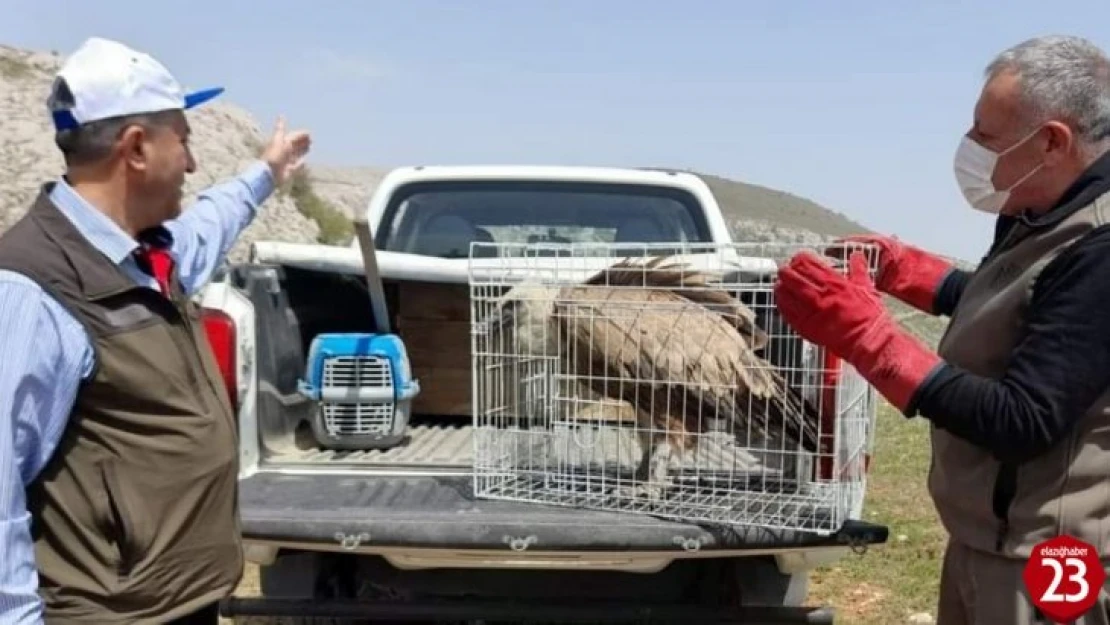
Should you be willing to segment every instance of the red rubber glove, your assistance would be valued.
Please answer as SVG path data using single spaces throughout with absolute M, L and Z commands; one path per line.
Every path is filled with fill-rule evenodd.
M 804 338 L 817 345 L 825 347 L 849 363 L 889 401 L 903 412 L 914 393 L 941 359 L 913 336 L 902 330 L 888 314 L 870 278 L 865 257 L 861 252 L 852 252 L 847 276 L 834 269 L 814 253 L 804 252 L 793 257 L 787 265 L 780 269 L 774 289 L 777 307 L 784 320 Z
M 890 295 L 923 312 L 935 314 L 934 304 L 936 295 L 944 279 L 953 268 L 952 264 L 939 257 L 912 246 L 901 243 L 896 238 L 879 235 L 854 235 L 835 240 L 836 246 L 826 249 L 825 254 L 844 261 L 848 252 L 860 248 L 860 244 L 878 247 L 878 268 L 875 285 L 879 291 Z

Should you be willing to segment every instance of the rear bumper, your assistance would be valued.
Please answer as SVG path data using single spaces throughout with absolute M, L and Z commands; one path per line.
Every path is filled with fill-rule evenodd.
M 837 533 L 825 536 L 796 532 L 681 523 L 652 517 L 530 504 L 475 499 L 469 476 L 403 476 L 312 474 L 290 474 L 262 472 L 241 480 L 240 498 L 244 537 L 249 543 L 333 551 L 350 551 L 387 554 L 395 551 L 492 552 L 515 558 L 542 558 L 542 554 L 619 554 L 652 552 L 667 558 L 748 555 L 796 550 L 839 549 L 885 543 L 889 533 L 885 526 L 852 520 Z
M 573 603 L 561 602 L 440 602 L 417 604 L 379 602 L 257 599 L 231 598 L 221 603 L 221 615 L 227 617 L 251 615 L 289 617 L 314 617 L 396 622 L 426 622 L 430 619 L 457 620 L 489 620 L 518 623 L 540 622 L 547 623 L 729 623 L 734 624 L 757 623 L 832 624 L 834 614 L 830 608 L 780 607 L 773 606 L 727 607 L 692 605 L 665 605 L 601 604 L 577 601 Z

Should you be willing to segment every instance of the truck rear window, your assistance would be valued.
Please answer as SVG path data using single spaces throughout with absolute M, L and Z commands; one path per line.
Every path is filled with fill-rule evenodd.
M 379 249 L 445 258 L 464 258 L 470 255 L 470 242 L 523 243 L 694 243 L 711 242 L 703 209 L 695 196 L 683 190 L 647 185 L 552 182 L 497 181 L 493 182 L 446 182 L 416 183 L 399 188 L 384 212 L 376 243 Z

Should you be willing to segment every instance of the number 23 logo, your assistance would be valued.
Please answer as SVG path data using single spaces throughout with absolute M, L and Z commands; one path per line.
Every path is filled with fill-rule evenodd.
M 1063 565 L 1059 560 L 1052 558 L 1042 558 L 1040 563 L 1054 570 L 1052 580 L 1041 597 L 1041 601 L 1048 602 L 1076 602 L 1085 599 L 1091 590 L 1086 579 L 1087 573 L 1087 567 L 1083 560 L 1071 557 L 1065 559 Z M 1072 594 L 1059 594 L 1059 588 L 1065 574 L 1065 567 L 1071 572 L 1067 577 L 1068 581 L 1078 585 L 1080 590 Z

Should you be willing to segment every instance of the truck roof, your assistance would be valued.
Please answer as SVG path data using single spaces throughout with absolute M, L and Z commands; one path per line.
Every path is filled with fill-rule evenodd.
M 454 181 L 517 180 L 651 185 L 677 188 L 692 193 L 702 205 L 713 230 L 727 229 L 712 191 L 703 179 L 692 173 L 661 168 L 570 165 L 504 164 L 463 164 L 459 165 L 417 165 L 397 167 L 389 171 L 376 186 L 365 212 L 371 224 L 375 229 L 391 196 L 398 188 L 413 183 Z
M 427 180 L 445 180 L 460 179 L 471 180 L 487 178 L 494 179 L 568 180 L 631 183 L 679 185 L 689 187 L 705 187 L 704 181 L 696 175 L 684 171 L 661 168 L 569 165 L 506 164 L 469 164 L 465 165 L 420 165 L 397 167 L 389 172 L 383 182 L 397 184 Z

